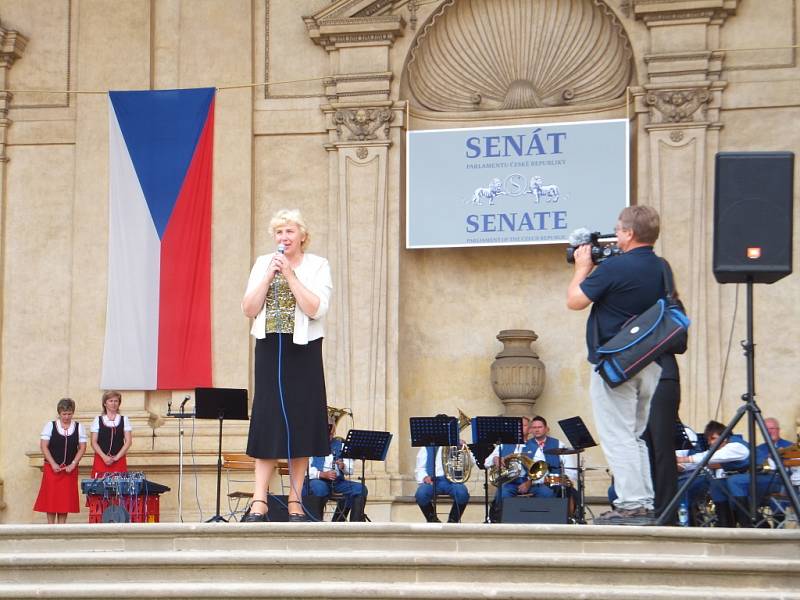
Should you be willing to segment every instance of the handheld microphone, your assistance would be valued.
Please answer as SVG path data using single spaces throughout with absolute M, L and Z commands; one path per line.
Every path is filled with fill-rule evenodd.
M 281 243 L 277 245 L 277 252 L 281 254 L 284 254 L 285 252 L 285 245 Z
M 587 228 L 583 227 L 576 230 L 569 234 L 568 238 L 568 242 L 570 246 L 578 247 L 582 245 L 591 243 L 592 239 L 592 233 Z
M 185 404 L 191 399 L 191 396 L 190 395 L 186 395 L 183 401 L 181 402 L 180 407 L 180 411 L 183 412 Z
M 170 415 L 172 411 L 171 410 L 172 402 L 171 398 L 168 402 L 168 408 L 167 415 Z

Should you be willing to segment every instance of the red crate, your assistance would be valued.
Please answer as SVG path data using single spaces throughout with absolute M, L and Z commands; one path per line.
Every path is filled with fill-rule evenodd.
M 109 505 L 121 505 L 131 515 L 131 522 L 142 523 L 159 522 L 160 496 L 156 495 L 130 496 L 117 496 L 87 495 L 87 506 L 89 510 L 89 523 L 102 523 L 102 514 Z

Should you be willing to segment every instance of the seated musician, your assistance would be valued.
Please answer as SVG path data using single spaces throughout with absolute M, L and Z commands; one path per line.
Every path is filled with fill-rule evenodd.
M 548 450 L 567 448 L 559 439 L 549 436 L 550 429 L 545 418 L 537 415 L 530 421 L 529 430 L 529 435 L 536 443 L 538 447 L 533 457 L 535 461 L 545 460 L 548 464 L 548 475 L 530 484 L 534 487 L 541 484 L 545 484 L 551 487 L 567 487 L 572 490 L 576 489 L 577 467 L 576 455 L 556 455 L 547 453 Z
M 775 470 L 775 464 L 770 456 L 767 444 L 763 443 L 756 447 L 756 465 L 768 468 L 756 474 L 757 503 L 768 493 L 780 493 L 783 489 L 783 483 L 779 475 Z M 728 490 L 734 502 L 736 519 L 742 527 L 751 527 L 748 515 L 750 482 L 749 472 L 731 474 L 726 481 Z M 789 447 L 793 445 L 790 441 L 781 438 L 780 424 L 776 418 L 766 418 L 765 423 L 772 442 L 777 449 Z M 795 477 L 794 472 L 791 477 Z
M 524 473 L 510 481 L 505 481 L 498 487 L 492 507 L 492 521 L 497 522 L 504 499 L 522 494 L 530 494 L 540 497 L 556 497 L 556 492 L 544 483 L 543 477 L 534 482 L 529 477 Z M 527 441 L 523 444 L 504 444 L 495 447 L 494 451 L 486 459 L 484 464 L 487 468 L 493 466 L 498 468 L 506 464 L 510 456 L 517 455 L 522 455 L 533 461 L 537 453 L 544 457 L 543 451 L 534 437 L 531 426 L 534 421 L 523 416 L 523 432 Z M 552 457 L 551 460 L 557 460 L 559 457 Z
M 415 500 L 427 522 L 432 523 L 440 522 L 434 506 L 434 495 L 449 495 L 453 503 L 448 518 L 449 523 L 459 523 L 470 499 L 470 495 L 466 485 L 460 482 L 452 482 L 447 479 L 442 459 L 442 447 L 421 447 L 417 455 L 415 474 L 415 479 L 419 485 L 415 494 Z M 466 455 L 467 460 L 472 460 L 471 455 L 468 451 Z M 436 415 L 445 417 L 447 415 Z
M 712 472 L 709 476 L 698 475 L 688 490 L 688 496 L 690 507 L 703 495 L 709 492 L 715 504 L 719 527 L 733 527 L 733 521 L 725 479 L 730 472 L 745 472 L 749 464 L 749 445 L 740 435 L 732 434 L 711 457 L 708 467 Z M 679 473 L 679 488 L 690 475 L 690 471 L 705 458 L 709 450 L 676 457 Z M 704 437 L 709 448 L 716 442 L 725 429 L 723 424 L 712 420 L 705 426 Z
M 334 437 L 336 424 L 335 419 L 329 418 L 328 426 L 330 445 L 330 454 L 324 457 L 313 457 L 309 459 L 308 481 L 303 491 L 304 495 L 310 495 L 324 498 L 325 503 L 330 496 L 334 492 L 343 496 L 339 501 L 331 521 L 346 521 L 349 512 L 351 521 L 365 521 L 364 512 L 368 491 L 360 482 L 348 480 L 346 477 L 353 474 L 353 459 L 340 459 L 343 443 L 342 438 Z

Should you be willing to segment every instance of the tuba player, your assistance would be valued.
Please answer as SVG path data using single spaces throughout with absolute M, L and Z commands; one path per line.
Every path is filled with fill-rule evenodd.
M 449 523 L 459 523 L 471 496 L 466 485 L 460 482 L 451 482 L 445 475 L 445 467 L 442 461 L 442 447 L 430 447 L 421 447 L 417 455 L 415 474 L 416 481 L 419 485 L 415 494 L 415 500 L 427 522 L 432 523 L 440 522 L 434 507 L 434 481 L 436 495 L 449 495 L 453 502 L 448 518 Z M 466 452 L 467 460 L 472 460 L 470 452 Z M 436 417 L 448 417 L 441 414 Z M 465 445 L 462 439 L 461 444 Z

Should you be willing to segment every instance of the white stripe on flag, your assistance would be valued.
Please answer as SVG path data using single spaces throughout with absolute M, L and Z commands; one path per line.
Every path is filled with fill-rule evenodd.
M 159 286 L 160 268 L 160 241 L 134 168 L 112 104 L 109 99 L 109 258 L 107 319 L 101 385 L 102 389 L 127 389 L 150 390 L 157 387 Z

